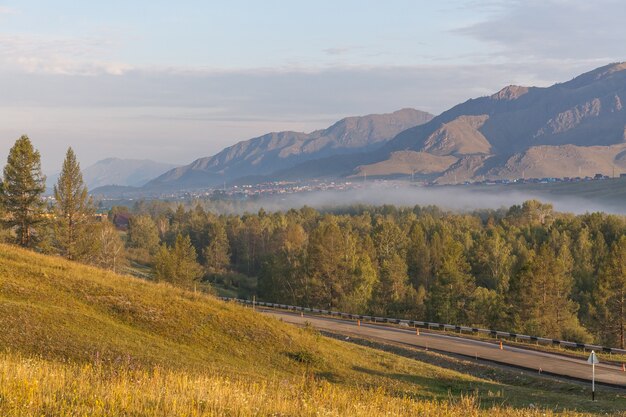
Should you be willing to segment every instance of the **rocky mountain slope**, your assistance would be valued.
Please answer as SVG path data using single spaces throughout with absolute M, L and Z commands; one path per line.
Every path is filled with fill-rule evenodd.
M 188 165 L 171 170 L 147 184 L 147 188 L 185 188 L 217 185 L 247 176 L 265 176 L 281 170 L 285 170 L 307 161 L 328 157 L 370 151 L 379 147 L 402 131 L 431 120 L 433 116 L 428 113 L 412 109 L 403 109 L 389 114 L 377 114 L 358 117 L 349 117 L 339 121 L 328 128 L 310 133 L 292 132 L 276 132 L 238 143 L 213 156 L 199 159 Z
M 425 124 L 402 132 L 378 151 L 374 163 L 355 167 L 355 175 L 365 172 L 383 176 L 427 172 L 440 183 L 491 178 L 552 177 L 580 176 L 626 172 L 624 152 L 626 113 L 622 104 L 626 96 L 626 62 L 602 67 L 577 77 L 570 81 L 545 88 L 508 86 L 492 96 L 469 100 L 452 108 Z M 428 160 L 431 167 L 433 158 L 437 159 L 440 170 L 433 172 L 424 161 Z M 402 152 L 403 159 L 413 162 L 398 164 L 398 152 Z

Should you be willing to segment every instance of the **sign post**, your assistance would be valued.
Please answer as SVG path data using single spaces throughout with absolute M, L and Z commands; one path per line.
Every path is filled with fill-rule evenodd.
M 592 365 L 592 401 L 595 401 L 595 365 L 599 363 L 599 361 L 595 353 L 596 352 L 592 350 L 587 362 Z

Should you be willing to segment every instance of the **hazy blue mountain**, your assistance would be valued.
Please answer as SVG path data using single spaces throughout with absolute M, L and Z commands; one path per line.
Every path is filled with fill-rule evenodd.
M 84 180 L 90 190 L 99 187 L 107 185 L 113 185 L 139 187 L 143 185 L 152 179 L 175 167 L 176 165 L 147 160 L 112 158 L 108 158 L 99 161 L 92 165 L 82 169 Z

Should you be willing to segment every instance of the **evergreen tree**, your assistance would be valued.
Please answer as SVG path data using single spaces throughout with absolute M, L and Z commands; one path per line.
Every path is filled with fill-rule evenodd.
M 205 247 L 203 252 L 207 271 L 212 274 L 222 273 L 228 268 L 230 264 L 229 243 L 225 228 L 222 224 L 218 222 L 208 224 L 208 245 Z
M 375 310 L 378 314 L 388 314 L 399 311 L 402 303 L 405 300 L 409 286 L 409 282 L 406 262 L 397 254 L 390 254 L 388 258 L 384 259 L 381 264 L 379 281 L 377 283 L 374 290 L 373 299 Z
M 523 330 L 529 333 L 557 338 L 574 337 L 581 340 L 586 337 L 580 328 L 576 314 L 577 306 L 571 299 L 573 280 L 571 273 L 571 256 L 565 246 L 560 253 L 556 254 L 548 243 L 544 243 L 521 274 L 517 297 L 516 308 L 520 315 L 520 324 Z
M 445 247 L 446 249 L 443 255 L 441 266 L 438 270 L 430 289 L 428 304 L 430 315 L 435 320 L 447 323 L 467 323 L 468 306 L 471 301 L 471 296 L 475 288 L 475 284 L 469 272 L 469 265 L 463 253 L 463 249 L 461 244 L 455 241 L 448 241 Z
M 167 281 L 174 284 L 186 287 L 190 287 L 194 280 L 199 279 L 202 275 L 202 269 L 197 260 L 196 252 L 191 243 L 189 236 L 183 236 L 179 234 L 176 239 L 174 246 L 170 248 L 164 245 L 159 249 L 155 258 L 155 273 L 157 280 Z
M 430 253 L 425 234 L 421 226 L 416 222 L 411 228 L 409 235 L 409 242 L 407 254 L 408 273 L 412 284 L 416 290 L 422 286 L 424 289 L 429 287 L 432 273 L 431 270 Z
M 626 318 L 626 236 L 622 236 L 613 246 L 610 255 L 602 272 L 599 276 L 598 286 L 595 295 L 595 302 L 598 322 L 602 331 L 601 335 L 603 340 L 610 344 L 616 344 L 623 350 L 625 346 Z
M 24 135 L 19 138 L 10 150 L 4 170 L 2 191 L 0 195 L 0 202 L 6 212 L 5 222 L 8 227 L 14 229 L 16 234 L 16 242 L 20 245 L 25 247 L 32 246 L 39 226 L 45 222 L 45 204 L 41 198 L 45 190 L 45 176 L 41 173 L 40 153 L 34 149 L 28 137 Z
M 56 237 L 62 255 L 73 260 L 81 259 L 85 255 L 84 246 L 79 244 L 80 239 L 88 239 L 92 237 L 86 235 L 86 226 L 93 221 L 94 206 L 84 183 L 80 167 L 74 152 L 70 146 L 67 151 L 60 175 L 54 189 L 57 232 Z

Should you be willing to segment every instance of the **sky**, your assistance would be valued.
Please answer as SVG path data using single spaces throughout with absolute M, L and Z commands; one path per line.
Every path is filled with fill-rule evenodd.
M 90 1 L 68 0 L 0 0 L 0 161 L 5 161 L 10 147 L 19 136 L 27 133 L 41 153 L 44 173 L 58 172 L 67 147 L 72 145 L 83 167 L 107 157 L 138 158 L 181 164 L 214 154 L 228 145 L 272 131 L 291 130 L 307 132 L 326 127 L 346 116 L 391 112 L 408 106 L 436 114 L 467 99 L 491 94 L 510 84 L 548 86 L 609 63 L 626 60 L 622 33 L 626 12 L 621 1 L 544 0 L 540 1 L 458 0 L 443 1 L 407 0 L 317 0 L 313 1 L 245 0 L 180 0 L 176 2 L 160 0 Z

